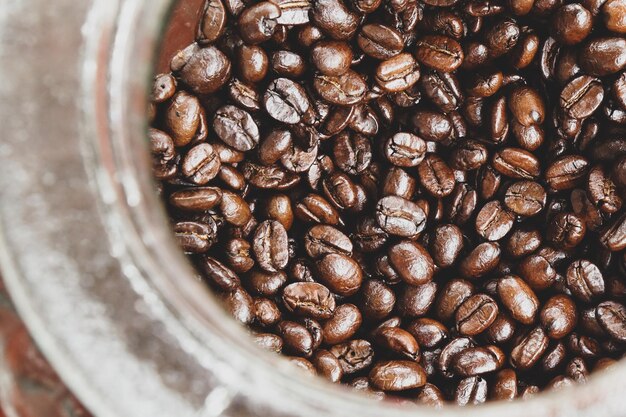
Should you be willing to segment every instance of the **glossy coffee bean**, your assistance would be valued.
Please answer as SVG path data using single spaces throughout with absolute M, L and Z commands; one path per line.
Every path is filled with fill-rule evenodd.
M 362 51 L 373 58 L 381 60 L 387 60 L 399 54 L 402 50 L 404 46 L 404 40 L 401 33 L 391 27 L 380 24 L 366 24 L 361 29 L 357 37 L 357 42 Z
M 475 294 L 466 299 L 458 308 L 455 314 L 456 326 L 459 333 L 464 335 L 473 336 L 481 333 L 489 327 L 494 321 L 498 313 L 498 307 L 496 302 L 490 297 L 484 294 Z
M 403 237 L 413 237 L 417 235 L 424 229 L 426 221 L 426 214 L 422 208 L 413 202 L 397 196 L 387 196 L 378 201 L 376 208 L 376 218 L 380 227 L 387 233 Z
M 524 324 L 533 324 L 539 307 L 539 301 L 533 290 L 520 278 L 516 276 L 510 275 L 498 280 L 497 287 L 497 292 L 501 302 L 514 319 Z
M 402 391 L 422 387 L 426 382 L 426 375 L 420 365 L 412 361 L 384 361 L 376 364 L 369 373 L 369 379 L 373 386 L 384 391 Z
M 316 68 L 323 74 L 329 76 L 339 76 L 346 73 L 350 68 L 353 58 L 353 53 L 349 45 L 345 42 L 333 41 L 321 41 L 314 45 L 311 51 L 311 61 Z
M 453 39 L 445 36 L 437 35 L 428 35 L 421 38 L 416 45 L 416 59 L 422 64 L 438 71 L 447 72 L 451 72 L 457 69 L 463 61 L 464 56 L 461 45 Z

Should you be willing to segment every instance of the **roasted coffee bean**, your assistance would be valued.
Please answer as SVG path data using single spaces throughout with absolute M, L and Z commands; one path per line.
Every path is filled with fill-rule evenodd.
M 194 183 L 198 185 L 204 185 L 216 177 L 221 165 L 218 155 L 210 144 L 206 143 L 202 143 L 189 150 L 182 162 L 181 169 L 182 173 Z
M 480 377 L 474 376 L 475 377 L 466 378 L 460 381 L 455 392 L 454 397 L 456 404 L 460 406 L 483 404 L 487 399 L 488 388 L 487 381 Z
M 176 93 L 170 101 L 165 113 L 164 122 L 167 133 L 169 133 L 176 147 L 180 147 L 188 145 L 194 138 L 200 127 L 202 110 L 198 99 L 190 94 L 182 91 Z
M 333 155 L 338 168 L 347 173 L 353 175 L 359 174 L 369 167 L 372 157 L 372 153 L 370 141 L 364 135 L 358 134 L 351 134 L 344 131 L 335 138 L 333 145 Z
M 426 143 L 419 137 L 413 134 L 401 132 L 390 137 L 386 142 L 384 146 L 385 157 L 394 165 L 402 167 L 413 167 L 419 165 L 424 158 L 426 151 Z
M 493 323 L 481 334 L 489 343 L 500 344 L 505 343 L 512 339 L 515 334 L 516 328 L 516 323 L 505 311 L 500 311 Z
M 557 281 L 557 272 L 549 261 L 543 256 L 538 254 L 534 254 L 523 259 L 520 263 L 518 269 L 519 275 L 533 290 L 543 290 L 552 286 Z
M 428 154 L 418 166 L 418 173 L 420 182 L 425 189 L 432 195 L 439 198 L 444 197 L 452 193 L 455 183 L 454 173 L 444 160 L 434 154 Z
M 500 260 L 501 250 L 497 242 L 484 242 L 475 247 L 461 262 L 459 265 L 459 271 L 463 277 L 474 279 L 485 275 L 496 268 Z
M 296 314 L 317 319 L 327 319 L 333 316 L 335 308 L 335 299 L 326 286 L 316 283 L 300 282 L 291 284 L 284 288 L 282 298 L 284 303 L 288 310 Z
M 517 43 L 520 35 L 520 27 L 512 20 L 508 19 L 504 19 L 490 28 L 484 35 L 485 43 L 489 51 L 489 55 L 492 57 L 499 57 L 510 51 Z
M 445 398 L 442 392 L 434 384 L 426 383 L 422 388 L 420 392 L 417 397 L 417 403 L 425 405 L 430 406 L 434 408 L 442 408 L 445 402 Z
M 565 86 L 560 95 L 560 108 L 562 112 L 575 119 L 583 119 L 593 114 L 599 107 L 604 97 L 604 90 L 602 84 L 599 79 L 584 75 L 574 79 Z
M 289 79 L 285 78 L 277 78 L 268 86 L 263 99 L 265 109 L 270 116 L 281 122 L 289 124 L 295 124 L 304 121 L 306 122 L 312 119 L 311 103 L 305 91 L 300 85 Z
M 269 272 L 258 269 L 254 269 L 249 272 L 247 279 L 249 289 L 252 293 L 268 297 L 276 295 L 287 282 L 287 276 L 283 271 L 273 272 Z
M 343 210 L 353 207 L 357 201 L 357 191 L 355 185 L 349 177 L 342 173 L 333 173 L 322 181 L 322 187 L 325 194 L 331 203 L 335 205 L 338 209 Z
M 412 361 L 396 360 L 398 361 L 382 361 L 377 363 L 372 369 L 369 374 L 369 380 L 374 386 L 384 391 L 402 391 L 422 387 L 426 382 L 426 375 L 420 365 Z
M 325 100 L 332 104 L 343 106 L 347 106 L 359 103 L 364 99 L 367 92 L 367 86 L 363 78 L 357 73 L 351 70 L 349 70 L 343 74 L 338 76 L 316 75 L 313 84 L 316 92 Z
M 405 237 L 415 237 L 424 230 L 426 223 L 426 214 L 422 208 L 413 202 L 397 196 L 387 196 L 378 201 L 376 208 L 376 218 L 380 227 L 386 232 L 390 234 Z
M 238 21 L 239 33 L 241 37 L 246 43 L 254 45 L 269 40 L 278 26 L 277 18 L 281 17 L 281 10 L 276 4 L 269 2 L 261 2 L 245 8 L 239 16 Z
M 575 328 L 577 320 L 577 310 L 575 304 L 571 298 L 566 295 L 556 295 L 546 301 L 541 311 L 540 316 L 541 323 L 550 338 L 555 339 L 560 339 L 566 336 Z
M 300 78 L 304 73 L 306 69 L 306 64 L 304 59 L 298 54 L 294 52 L 286 50 L 278 50 L 272 54 L 270 61 L 271 69 L 280 76 L 288 78 Z
M 462 231 L 457 226 L 450 224 L 445 225 L 441 225 L 434 230 L 432 239 L 430 243 L 431 255 L 436 265 L 441 268 L 449 268 L 454 264 L 461 252 L 464 244 Z
M 250 324 L 254 318 L 254 302 L 251 296 L 243 289 L 238 287 L 233 291 L 223 294 L 221 298 L 225 308 L 230 315 L 237 321 L 243 324 Z
M 218 110 L 215 114 L 213 125 L 214 130 L 222 141 L 226 144 L 240 151 L 247 151 L 255 147 L 260 140 L 258 126 L 248 112 L 231 105 L 226 105 Z
M 306 222 L 321 223 L 332 225 L 337 225 L 341 224 L 341 220 L 339 214 L 336 210 L 327 200 L 320 196 L 315 194 L 309 194 L 297 203 L 295 207 L 295 214 L 299 220 Z
M 414 336 L 418 344 L 421 348 L 432 349 L 441 345 L 448 337 L 448 331 L 446 326 L 436 320 L 425 318 L 421 318 L 413 321 L 407 326 L 407 331 Z
M 606 332 L 613 338 L 618 341 L 622 342 L 626 341 L 626 307 L 622 304 L 612 301 L 606 301 L 599 304 L 596 308 L 596 316 L 599 323 Z
M 333 316 L 322 325 L 323 332 L 323 340 L 326 345 L 335 345 L 349 340 L 358 330 L 362 323 L 362 316 L 360 311 L 354 304 L 340 304 L 335 310 Z
M 431 281 L 434 273 L 434 262 L 424 247 L 417 243 L 406 240 L 395 244 L 389 248 L 388 254 L 390 264 L 402 279 L 407 283 L 413 285 L 421 285 Z
M 467 377 L 479 375 L 496 371 L 504 364 L 504 353 L 498 348 L 494 346 L 487 347 L 477 347 L 465 349 L 455 356 L 453 366 L 456 373 L 463 377 Z
M 572 262 L 567 269 L 566 278 L 568 288 L 576 297 L 585 302 L 589 302 L 593 299 L 604 294 L 605 288 L 605 282 L 602 273 L 597 266 L 587 260 L 583 259 Z
M 466 299 L 458 308 L 455 315 L 456 327 L 460 334 L 471 336 L 479 334 L 486 330 L 494 321 L 498 313 L 498 307 L 496 302 L 490 297 L 484 294 L 475 294 Z
M 383 181 L 382 195 L 386 196 L 391 195 L 395 195 L 404 198 L 408 200 L 412 199 L 417 187 L 417 181 L 404 170 L 396 167 L 394 167 L 389 169 L 387 176 Z
M 619 37 L 600 37 L 585 43 L 580 50 L 579 55 L 579 62 L 583 70 L 591 76 L 604 76 L 616 73 L 622 70 L 626 67 L 626 39 Z
M 390 27 L 379 24 L 366 24 L 361 29 L 357 37 L 357 42 L 362 51 L 373 58 L 381 60 L 387 60 L 399 54 L 404 49 L 404 40 L 401 33 Z
M 406 90 L 415 84 L 418 80 L 420 76 L 419 66 L 411 54 L 407 53 L 402 53 L 380 63 L 376 69 L 375 80 L 382 89 L 388 92 L 398 92 Z
M 154 103 L 162 103 L 171 98 L 175 94 L 177 86 L 177 82 L 174 76 L 168 73 L 169 74 L 160 74 L 155 76 L 151 93 L 150 100 Z
M 357 292 L 361 285 L 363 278 L 363 271 L 357 262 L 348 256 L 340 253 L 330 253 L 325 255 L 316 262 L 319 279 L 325 283 L 331 290 L 339 295 L 346 296 L 350 296 Z
M 346 73 L 350 68 L 353 58 L 353 53 L 350 47 L 346 42 L 334 41 L 325 41 L 323 40 L 314 45 L 311 51 L 311 61 L 316 68 L 323 74 L 329 76 L 339 76 Z
M 611 251 L 615 252 L 626 248 L 626 215 L 623 214 L 613 220 L 611 224 L 600 234 L 600 242 Z
M 530 181 L 520 181 L 512 184 L 506 191 L 504 201 L 506 207 L 514 213 L 523 216 L 533 216 L 537 214 L 545 207 L 547 196 L 546 192 L 542 186 L 539 183 Z
M 256 229 L 253 240 L 253 248 L 257 261 L 262 268 L 269 272 L 276 272 L 285 268 L 289 260 L 288 247 L 288 236 L 284 227 L 280 222 L 272 220 L 268 220 L 261 223 Z
M 400 294 L 397 301 L 397 307 L 400 314 L 405 317 L 415 317 L 422 316 L 429 310 L 433 303 L 437 292 L 437 284 L 431 281 L 425 284 L 416 286 L 410 285 L 405 286 L 404 289 Z
M 336 228 L 326 225 L 317 225 L 310 228 L 304 237 L 304 247 L 307 253 L 311 258 L 318 259 L 329 253 L 340 253 L 348 256 L 352 255 L 353 245 L 349 237 Z
M 549 222 L 547 233 L 547 239 L 556 246 L 565 249 L 571 249 L 577 246 L 583 239 L 586 231 L 586 226 L 582 219 L 572 213 L 559 213 Z
M 539 307 L 539 301 L 533 290 L 520 278 L 516 276 L 510 275 L 497 280 L 497 292 L 501 302 L 514 319 L 524 324 L 533 324 L 537 311 Z
M 360 339 L 356 339 L 350 341 L 337 344 L 331 347 L 329 350 L 339 361 L 344 374 L 352 374 L 367 368 L 372 364 L 374 352 L 372 346 L 368 341 Z
M 412 335 L 412 334 L 398 327 L 384 327 L 374 331 L 374 340 L 376 344 L 387 351 L 392 355 L 407 358 L 414 361 L 418 360 L 420 355 L 420 349 L 418 343 Z
M 457 69 L 463 61 L 464 56 L 462 47 L 458 42 L 451 38 L 439 35 L 428 35 L 421 38 L 416 44 L 417 48 L 415 54 L 418 61 L 423 64 L 438 71 L 447 72 L 451 72 Z
M 496 171 L 506 176 L 517 179 L 524 179 L 531 180 L 536 178 L 541 174 L 539 162 L 535 156 L 526 150 L 515 148 L 505 148 L 494 153 L 492 164 Z
M 392 311 L 396 302 L 396 296 L 392 289 L 381 281 L 371 279 L 373 280 L 368 280 L 363 284 L 361 292 L 361 301 L 359 304 L 363 316 L 367 319 L 377 321 L 386 318 Z
M 196 253 L 206 253 L 216 241 L 217 226 L 213 220 L 209 217 L 210 222 L 206 223 L 202 222 L 193 222 L 189 221 L 185 222 L 179 222 L 174 225 L 174 232 L 179 244 L 185 252 Z
M 495 200 L 487 203 L 478 213 L 476 219 L 476 231 L 480 236 L 489 241 L 496 241 L 502 239 L 512 228 L 515 218 L 514 214 L 508 211 L 499 201 Z
M 542 237 L 540 231 L 536 229 L 529 229 L 519 228 L 514 230 L 508 238 L 505 247 L 505 249 L 509 256 L 516 258 L 520 258 L 529 255 L 540 247 L 542 241 Z
M 552 23 L 553 35 L 557 41 L 563 44 L 570 45 L 576 44 L 581 42 L 588 36 L 592 28 L 592 16 L 590 12 L 580 4 L 576 3 L 561 6 L 554 14 Z
M 344 40 L 352 38 L 358 28 L 359 22 L 358 15 L 349 10 L 341 0 L 317 0 L 312 3 L 312 8 L 310 14 L 312 20 L 314 24 L 330 37 L 339 40 Z
M 511 365 L 515 368 L 521 370 L 526 370 L 532 367 L 541 357 L 545 352 L 548 346 L 548 338 L 544 331 L 541 327 L 537 327 L 531 330 L 516 343 L 511 352 L 510 359 Z
M 201 48 L 196 44 L 192 44 L 191 46 L 184 50 L 178 52 L 176 56 L 172 59 L 171 68 L 174 72 L 178 74 L 182 82 L 190 88 L 195 94 L 209 94 L 215 92 L 225 85 L 231 75 L 231 62 L 225 54 L 213 45 Z
M 590 170 L 587 186 L 589 196 L 591 201 L 605 213 L 613 213 L 619 210 L 622 205 L 622 200 L 616 193 L 616 186 L 610 177 L 610 174 L 601 166 L 596 166 Z
M 436 302 L 435 311 L 438 318 L 443 321 L 446 322 L 452 319 L 458 307 L 474 293 L 474 286 L 470 282 L 460 279 L 453 279 L 447 283 L 441 291 Z

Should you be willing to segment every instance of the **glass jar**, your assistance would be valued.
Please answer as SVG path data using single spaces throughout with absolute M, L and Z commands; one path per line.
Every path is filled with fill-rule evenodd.
M 614 416 L 625 415 L 626 363 L 593 377 L 587 385 L 541 395 L 530 401 L 492 404 L 462 409 L 452 406 L 437 410 L 379 402 L 316 378 L 304 378 L 281 357 L 256 350 L 244 330 L 233 322 L 201 283 L 173 241 L 162 207 L 153 189 L 146 139 L 146 97 L 159 41 L 172 0 L 23 0 L 0 3 L 0 125 L 3 131 L 0 146 L 0 262 L 8 288 L 21 315 L 44 353 L 75 394 L 97 417 L 220 416 L 376 417 L 431 416 Z

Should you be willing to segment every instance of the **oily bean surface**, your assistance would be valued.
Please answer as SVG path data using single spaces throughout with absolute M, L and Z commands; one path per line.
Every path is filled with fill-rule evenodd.
M 170 56 L 169 68 L 154 76 L 146 95 L 148 160 L 176 242 L 197 272 L 198 280 L 212 290 L 234 320 L 246 326 L 258 347 L 282 355 L 303 372 L 354 388 L 376 398 L 441 407 L 445 402 L 466 406 L 490 401 L 532 397 L 542 391 L 584 384 L 596 370 L 606 369 L 626 354 L 626 104 L 626 0 L 586 0 L 578 3 L 555 0 L 284 0 L 206 0 L 198 5 L 198 22 L 180 28 L 192 42 Z

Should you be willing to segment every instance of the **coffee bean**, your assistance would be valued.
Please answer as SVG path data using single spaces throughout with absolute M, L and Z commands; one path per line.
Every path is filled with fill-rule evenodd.
M 458 332 L 464 335 L 473 336 L 481 333 L 489 327 L 494 321 L 498 313 L 498 307 L 495 301 L 490 297 L 484 294 L 475 294 L 466 299 L 458 308 L 455 315 L 456 325 Z
M 387 196 L 378 201 L 376 208 L 376 218 L 380 227 L 387 233 L 404 237 L 413 237 L 417 235 L 424 229 L 426 221 L 426 213 L 415 203 L 400 197 L 394 196 Z
M 422 387 L 426 382 L 426 375 L 420 365 L 411 361 L 399 361 L 386 361 L 378 362 L 372 369 L 369 374 L 369 380 L 374 386 L 384 391 L 402 391 Z
M 281 122 L 289 124 L 295 124 L 304 121 L 311 120 L 311 104 L 307 95 L 303 88 L 298 84 L 291 80 L 286 78 L 277 78 L 268 86 L 263 99 L 265 109 L 270 116 Z
M 211 223 L 191 222 L 178 222 L 174 227 L 174 232 L 178 242 L 184 251 L 192 253 L 204 253 L 209 250 L 216 240 L 217 227 L 214 221 L 210 217 Z
M 576 119 L 583 119 L 589 116 L 598 109 L 604 97 L 604 89 L 599 79 L 584 75 L 574 79 L 565 86 L 560 95 L 560 103 L 561 111 Z
M 269 220 L 262 222 L 257 228 L 253 240 L 253 249 L 257 260 L 260 266 L 265 270 L 269 272 L 276 272 L 285 268 L 289 260 L 288 247 L 288 238 L 287 233 L 283 225 L 276 221 Z
M 552 22 L 553 33 L 556 40 L 563 44 L 570 45 L 579 43 L 585 39 L 591 31 L 592 27 L 592 16 L 590 12 L 581 5 L 577 3 L 561 6 L 555 13 Z
M 361 268 L 356 261 L 346 255 L 338 253 L 330 253 L 323 256 L 316 264 L 320 280 L 324 282 L 331 290 L 339 295 L 346 296 L 352 295 L 358 291 L 363 279 L 363 273 Z
M 414 242 L 408 240 L 404 240 L 390 247 L 388 252 L 389 256 L 389 261 L 391 265 L 401 278 L 407 283 L 413 285 L 421 285 L 431 281 L 434 273 L 434 262 L 424 247 Z
M 392 312 L 396 302 L 396 298 L 395 294 L 391 288 L 382 282 L 377 280 L 368 280 L 363 284 L 361 292 L 361 301 L 359 304 L 363 315 L 366 319 L 378 321 L 385 318 Z
M 448 337 L 448 331 L 446 326 L 436 320 L 425 318 L 420 318 L 411 322 L 407 327 L 407 331 L 415 337 L 415 339 L 420 347 L 428 349 L 432 349 L 441 345 Z
M 612 301 L 606 301 L 599 304 L 596 308 L 596 316 L 599 323 L 602 327 L 610 336 L 619 341 L 622 342 L 626 341 L 626 307 L 622 304 Z
M 505 148 L 494 153 L 492 164 L 496 171 L 506 176 L 517 179 L 524 179 L 531 180 L 536 178 L 541 174 L 539 162 L 535 156 L 526 150 L 515 148 Z
M 516 214 L 524 216 L 533 216 L 537 214 L 545 207 L 547 195 L 545 190 L 539 183 L 530 181 L 519 181 L 511 185 L 505 193 L 504 202 L 507 208 Z
M 192 44 L 187 50 L 180 51 L 172 60 L 172 70 L 179 75 L 181 81 L 191 89 L 195 94 L 208 94 L 213 93 L 220 89 L 227 82 L 231 75 L 231 63 L 227 56 L 219 49 L 214 46 L 209 46 L 201 48 L 196 44 Z
M 311 61 L 316 68 L 323 74 L 329 76 L 339 76 L 346 73 L 350 68 L 353 58 L 353 53 L 350 47 L 346 42 L 334 41 L 320 41 L 311 49 Z
M 476 230 L 478 234 L 487 240 L 492 241 L 496 241 L 502 239 L 512 228 L 515 216 L 504 207 L 502 205 L 499 201 L 495 200 L 487 203 L 479 212 L 476 218 Z
M 590 302 L 594 298 L 603 294 L 605 290 L 605 285 L 604 278 L 599 268 L 588 260 L 583 259 L 572 262 L 567 269 L 566 277 L 567 281 L 567 286 L 576 297 L 586 302 Z
M 360 339 L 355 339 L 350 341 L 337 344 L 331 347 L 329 351 L 338 359 L 344 373 L 345 374 L 352 374 L 367 368 L 372 364 L 373 358 L 373 350 L 371 345 L 368 341 Z
M 330 345 L 335 345 L 349 340 L 358 330 L 362 323 L 362 316 L 360 311 L 354 304 L 340 304 L 335 310 L 333 316 L 322 325 L 323 331 L 323 339 L 325 344 Z
M 614 220 L 600 235 L 600 242 L 611 251 L 615 252 L 626 248 L 626 215 L 621 215 Z
M 498 348 L 493 345 L 488 347 L 477 347 L 465 349 L 455 356 L 454 360 L 454 369 L 457 374 L 463 377 L 475 376 L 496 371 L 503 365 L 504 353 Z
M 345 4 L 340 0 L 317 0 L 312 3 L 312 8 L 310 12 L 311 19 L 316 26 L 333 39 L 342 40 L 346 40 L 352 38 L 357 30 L 359 25 L 358 15 L 347 8 Z
M 540 315 L 541 323 L 550 338 L 555 339 L 560 339 L 566 336 L 575 328 L 577 319 L 577 309 L 572 299 L 565 295 L 556 295 L 549 299 L 542 308 Z
M 433 237 L 430 243 L 430 248 L 432 257 L 436 265 L 441 268 L 448 268 L 453 265 L 463 249 L 463 235 L 461 230 L 457 226 L 450 224 L 438 226 L 433 232 Z
M 361 173 L 370 165 L 372 157 L 372 153 L 370 141 L 364 135 L 358 134 L 351 134 L 344 131 L 335 138 L 333 145 L 333 153 L 335 161 L 339 169 L 349 174 L 354 175 Z
M 618 37 L 602 37 L 586 42 L 582 47 L 579 53 L 579 62 L 584 71 L 592 76 L 604 76 L 616 73 L 620 71 L 626 67 L 626 40 Z
M 308 255 L 315 259 L 320 258 L 329 253 L 340 253 L 348 256 L 352 255 L 353 245 L 349 238 L 339 230 L 331 226 L 325 225 L 315 225 L 304 235 L 304 247 Z
M 419 359 L 420 354 L 419 345 L 413 336 L 408 332 L 398 327 L 384 327 L 374 331 L 374 337 L 375 343 L 393 355 L 406 358 L 415 361 Z
M 549 339 L 541 327 L 536 327 L 523 336 L 518 343 L 516 343 L 511 352 L 510 361 L 513 367 L 520 370 L 526 370 L 532 367 L 541 357 L 547 349 Z
M 539 307 L 539 302 L 534 292 L 521 278 L 511 275 L 500 278 L 497 284 L 497 291 L 501 302 L 514 319 L 524 324 L 533 324 L 537 311 Z
M 231 105 L 226 105 L 218 110 L 215 115 L 213 123 L 213 128 L 221 140 L 226 144 L 240 151 L 247 151 L 255 147 L 260 140 L 258 127 L 248 112 Z
M 325 194 L 331 203 L 335 205 L 338 209 L 343 210 L 352 207 L 356 204 L 357 194 L 356 196 L 357 191 L 353 182 L 347 175 L 340 173 L 334 173 L 323 180 L 322 185 Z
M 586 226 L 582 219 L 571 213 L 558 213 L 551 221 L 548 226 L 547 234 L 546 238 L 556 246 L 565 249 L 571 249 L 577 246 L 582 240 L 586 232 Z
M 274 33 L 278 24 L 277 20 L 282 14 L 281 9 L 274 3 L 267 1 L 258 3 L 252 6 L 245 8 L 238 19 L 239 32 L 243 40 L 247 43 L 253 45 L 269 40 Z
M 351 70 L 349 70 L 343 74 L 338 76 L 316 75 L 314 81 L 314 86 L 315 90 L 322 98 L 330 103 L 342 106 L 346 106 L 360 103 L 364 99 L 367 92 L 367 86 L 361 75 Z
M 452 193 L 455 183 L 454 173 L 444 160 L 434 154 L 427 154 L 424 160 L 418 165 L 418 173 L 422 186 L 432 195 L 436 197 L 444 197 Z
M 475 247 L 461 262 L 459 265 L 459 271 L 462 276 L 469 278 L 479 278 L 496 268 L 500 260 L 501 250 L 497 242 L 484 242 Z
M 408 284 L 400 294 L 397 301 L 397 307 L 400 314 L 405 317 L 415 317 L 422 316 L 429 310 L 433 303 L 437 292 L 437 284 L 431 281 L 425 284 L 416 286 Z
M 373 58 L 381 60 L 387 60 L 399 54 L 404 49 L 404 40 L 401 33 L 390 27 L 379 24 L 366 24 L 361 29 L 357 37 L 357 42 L 359 46 L 364 53 Z

